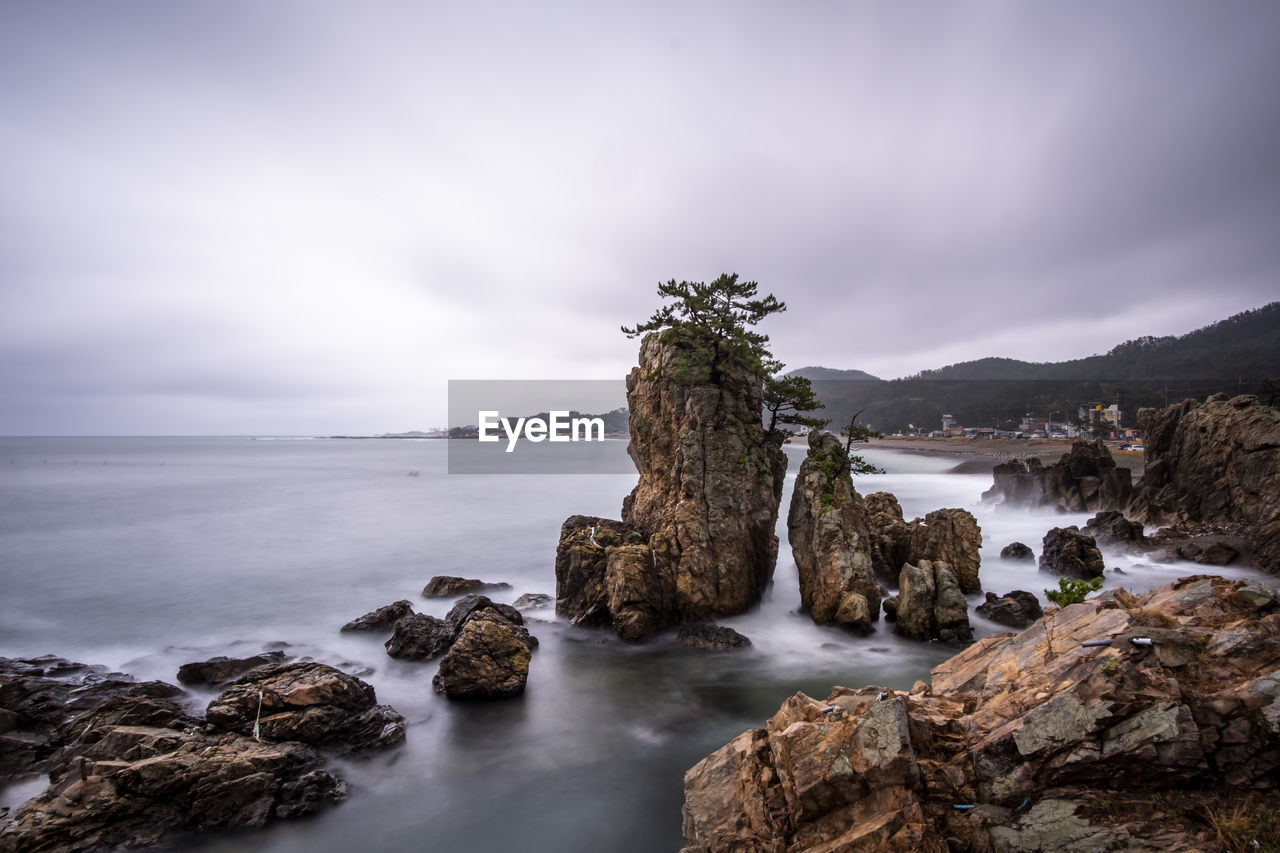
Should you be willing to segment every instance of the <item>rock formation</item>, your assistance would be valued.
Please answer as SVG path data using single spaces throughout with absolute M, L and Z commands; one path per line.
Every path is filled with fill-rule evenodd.
M 1000 624 L 1019 629 L 1025 628 L 1043 615 L 1039 601 L 1033 593 L 1021 590 L 1015 590 L 998 597 L 992 592 L 986 593 L 985 602 L 976 608 L 978 614 Z
M 1036 556 L 1030 547 L 1023 543 L 1015 541 L 1004 547 L 1000 553 L 1001 558 L 1022 561 L 1034 560 Z
M 776 520 L 785 473 L 786 457 L 765 433 L 762 421 L 762 376 L 728 368 L 718 384 L 710 384 L 709 375 L 682 345 L 662 343 L 657 335 L 647 335 L 641 343 L 640 364 L 627 376 L 630 434 L 628 450 L 640 473 L 638 485 L 624 501 L 621 522 L 574 515 L 563 524 L 556 557 L 557 613 L 579 624 L 612 626 L 624 640 L 640 640 L 657 630 L 714 616 L 739 613 L 757 604 L 772 575 L 777 553 Z
M 483 590 L 511 590 L 511 584 L 503 582 L 492 583 L 477 579 L 468 579 L 455 576 L 435 576 L 427 583 L 422 592 L 423 596 L 429 598 L 450 597 L 479 592 Z
M 844 447 L 836 436 L 828 432 L 816 430 L 809 434 L 809 450 L 797 476 L 787 520 L 789 539 L 798 571 L 802 604 L 817 625 L 838 624 L 862 633 L 871 632 L 880 612 L 880 592 L 869 551 L 869 533 L 862 500 L 852 485 Z
M 1082 532 L 1074 526 L 1063 528 L 1052 528 L 1045 534 L 1039 564 L 1039 570 L 1061 576 L 1084 579 L 1104 576 L 1105 570 L 1103 558 L 1092 536 Z
M 1140 409 L 1137 417 L 1145 438 L 1145 469 L 1142 481 L 1125 511 L 1128 517 L 1149 525 L 1238 524 L 1245 530 L 1254 565 L 1272 572 L 1280 572 L 1280 410 L 1260 404 L 1253 396 L 1214 395 L 1200 404 L 1191 399 L 1165 410 Z
M 1002 463 L 993 470 L 994 486 L 982 495 L 984 500 L 998 499 L 1006 505 L 1036 507 L 1048 506 L 1067 512 L 1123 510 L 1133 491 L 1131 472 L 1116 465 L 1106 445 L 1100 439 L 1091 443 L 1076 439 L 1070 451 L 1058 461 L 1046 467 L 1035 457 Z
M 966 510 L 953 508 L 935 510 L 908 523 L 904 522 L 901 507 L 891 493 L 882 492 L 869 495 L 865 501 L 872 564 L 877 577 L 887 584 L 896 584 L 903 565 L 923 560 L 948 562 L 956 573 L 964 593 L 971 594 L 981 591 L 979 572 L 982 540 L 981 530 L 974 516 Z
M 222 727 L 244 728 L 243 686 L 231 686 L 216 702 L 229 711 L 201 721 L 179 704 L 181 689 L 161 682 L 137 683 L 127 676 L 49 656 L 30 660 L 0 660 L 0 783 L 37 771 L 49 773 L 50 787 L 6 816 L 0 811 L 0 849 L 17 853 L 68 853 L 154 844 L 171 831 L 261 826 L 273 820 L 306 815 L 344 797 L 346 785 L 323 768 L 323 756 L 312 746 L 294 741 L 275 742 L 271 735 L 317 734 L 314 739 L 350 749 L 389 745 L 403 739 L 403 720 L 388 706 L 378 706 L 371 686 L 319 664 L 271 664 L 241 676 L 256 711 L 258 684 L 263 692 L 262 741 Z M 307 722 L 283 726 L 279 712 Z
M 968 604 L 961 591 L 955 572 L 947 563 L 921 560 L 918 565 L 905 564 L 900 574 L 899 591 L 892 608 L 896 631 L 904 636 L 921 640 L 938 640 L 949 643 L 964 644 L 971 642 L 973 637 L 968 615 Z
M 313 662 L 299 662 L 261 667 L 244 675 L 211 702 L 206 710 L 206 721 L 222 730 L 252 737 L 256 726 L 262 738 L 273 741 L 296 741 L 316 745 L 337 745 L 344 753 L 386 747 L 403 741 L 405 734 L 404 719 L 389 706 L 378 705 L 373 687 L 359 679 L 324 664 Z
M 399 621 L 413 612 L 412 605 L 408 600 L 400 600 L 391 604 L 381 607 L 347 623 L 341 627 L 341 631 L 372 631 L 381 630 L 392 627 Z
M 731 628 L 706 622 L 683 625 L 676 634 L 684 647 L 715 651 L 728 651 L 749 648 L 752 644 L 748 637 Z
M 1083 532 L 1093 537 L 1096 543 L 1131 550 L 1142 550 L 1147 545 L 1142 524 L 1127 520 L 1121 512 L 1116 510 L 1109 510 L 1098 513 L 1087 521 Z
M 219 686 L 232 680 L 257 667 L 285 662 L 288 658 L 283 651 L 275 650 L 244 658 L 230 658 L 223 656 L 217 656 L 208 660 L 188 663 L 180 666 L 177 672 L 177 679 L 180 684 Z
M 523 627 L 509 620 L 505 614 L 494 607 L 484 606 L 472 610 L 468 613 L 455 641 L 441 660 L 439 671 L 432 681 L 438 690 L 451 698 L 503 698 L 521 694 L 526 687 L 532 651 L 529 634 Z
M 394 658 L 412 660 L 427 660 L 435 658 L 446 650 L 456 636 L 456 632 L 445 621 L 431 615 L 411 613 L 395 622 L 392 636 L 386 641 L 385 646 L 388 655 Z
M 743 733 L 685 774 L 684 853 L 827 853 L 838 850 L 954 851 L 1215 850 L 1207 831 L 1170 818 L 1167 795 L 1175 790 L 1193 804 L 1225 790 L 1276 787 L 1280 761 L 1280 609 L 1271 590 L 1262 584 L 1193 576 L 1138 598 L 1116 591 L 1096 600 L 1052 610 L 1021 634 L 986 637 L 933 670 L 931 686 L 919 681 L 907 695 L 877 687 L 834 690 L 824 702 L 797 693 L 762 728 Z M 1102 800 L 1125 801 L 1124 809 L 1090 808 Z M 1084 647 L 1084 640 L 1111 639 L 1110 646 Z M 1151 638 L 1154 645 L 1134 645 L 1130 638 Z

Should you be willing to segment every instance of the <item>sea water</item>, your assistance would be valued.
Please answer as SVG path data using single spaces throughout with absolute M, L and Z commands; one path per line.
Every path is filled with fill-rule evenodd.
M 316 816 L 251 832 L 179 837 L 172 849 L 298 851 L 655 851 L 680 849 L 683 772 L 743 730 L 757 727 L 797 690 L 822 699 L 834 685 L 907 688 L 955 650 L 899 638 L 884 624 L 869 638 L 815 625 L 801 612 L 796 570 L 786 539 L 785 514 L 804 448 L 788 446 L 789 470 L 778 532 L 781 542 L 777 572 L 760 608 L 722 621 L 752 639 L 750 650 L 718 654 L 684 649 L 669 635 L 637 646 L 623 645 L 608 631 L 572 627 L 549 608 L 525 613 L 539 641 L 523 697 L 490 703 L 450 702 L 431 689 L 438 662 L 397 661 L 385 656 L 383 634 L 340 634 L 341 624 L 379 606 L 407 597 L 418 611 L 443 616 L 454 601 L 422 599 L 420 589 L 434 575 L 456 575 L 512 584 L 492 598 L 509 603 L 524 592 L 554 594 L 554 554 L 561 522 L 572 513 L 616 517 L 636 475 L 448 475 L 446 441 L 217 438 L 2 438 L 0 447 L 0 655 L 15 657 L 50 653 L 172 683 L 180 664 L 217 655 L 245 656 L 271 647 L 338 666 L 364 678 L 409 721 L 407 742 L 399 749 L 332 763 L 351 785 L 349 800 Z M 859 492 L 892 491 L 909 519 L 943 507 L 965 507 L 977 516 L 983 532 L 981 581 L 988 591 L 1024 589 L 1040 595 L 1057 580 L 1028 564 L 1000 560 L 1000 548 L 1017 539 L 1039 552 L 1044 531 L 1088 517 L 995 508 L 980 503 L 991 475 L 949 473 L 954 460 L 871 449 L 864 454 L 888 473 L 857 478 Z M 1108 584 L 1140 591 L 1203 569 L 1107 552 Z M 0 804 L 9 805 L 38 791 L 39 780 L 0 790 Z M 1005 629 L 970 614 L 979 636 Z M 201 709 L 215 692 L 192 690 L 191 705 Z M 625 441 L 597 451 L 625 458 Z M 1257 576 L 1250 569 L 1227 569 L 1231 576 Z

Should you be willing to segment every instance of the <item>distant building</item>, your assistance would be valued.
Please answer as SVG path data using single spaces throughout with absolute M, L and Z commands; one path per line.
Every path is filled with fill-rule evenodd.
M 950 414 L 942 414 L 942 430 L 944 433 L 953 428 L 959 427 L 958 421 Z

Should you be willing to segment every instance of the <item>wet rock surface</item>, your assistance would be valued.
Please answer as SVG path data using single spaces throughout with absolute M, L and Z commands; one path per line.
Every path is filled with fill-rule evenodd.
M 244 658 L 233 658 L 222 656 L 217 656 L 205 661 L 195 662 L 182 665 L 177 672 L 177 679 L 180 684 L 218 686 L 229 682 L 258 667 L 285 662 L 289 658 L 283 651 L 275 650 Z
M 1036 596 L 1031 591 L 1015 590 L 998 597 L 992 592 L 986 593 L 984 603 L 977 606 L 976 610 L 979 615 L 1003 625 L 1019 629 L 1025 628 L 1043 615 L 1042 608 Z
M 477 579 L 470 579 L 453 576 L 435 576 L 427 583 L 422 592 L 423 597 L 430 598 L 450 597 L 485 591 L 510 590 L 512 585 L 504 582 L 492 583 Z
M 525 691 L 532 652 L 529 634 L 524 628 L 508 620 L 504 614 L 491 606 L 470 610 L 454 642 L 441 660 L 439 672 L 432 681 L 436 689 L 452 698 L 503 698 L 517 695 Z
M 1121 512 L 1112 510 L 1097 513 L 1087 521 L 1083 532 L 1093 537 L 1096 543 L 1126 550 L 1142 551 L 1147 545 L 1143 524 L 1127 520 Z
M 1035 555 L 1032 549 L 1023 543 L 1015 541 L 1001 549 L 1000 556 L 1005 559 L 1027 561 L 1035 560 Z
M 944 508 L 927 513 L 925 517 L 905 522 L 897 498 L 888 492 L 870 494 L 865 501 L 867 523 L 869 530 L 869 551 L 876 577 L 886 584 L 896 585 L 903 566 L 908 563 L 918 563 L 923 560 L 947 562 L 952 567 L 965 594 L 981 591 L 980 570 L 981 530 L 974 516 L 966 510 L 955 508 Z
M 731 628 L 710 623 L 695 623 L 681 627 L 677 633 L 678 638 L 684 647 L 714 651 L 730 651 L 748 648 L 752 645 L 748 637 Z
M 391 604 L 380 607 L 353 620 L 342 626 L 342 631 L 377 631 L 393 627 L 399 620 L 413 613 L 412 604 L 407 600 L 400 600 Z
M 745 732 L 689 770 L 685 778 L 684 831 L 687 853 L 754 851 L 805 853 L 841 850 L 1026 851 L 1105 849 L 1158 850 L 1214 850 L 1206 825 L 1173 821 L 1152 802 L 1172 791 L 1224 791 L 1276 787 L 1280 752 L 1280 608 L 1266 585 L 1196 575 L 1139 597 L 1113 590 L 1099 599 L 1050 611 L 1020 634 L 986 637 L 933 670 L 931 686 L 919 682 L 908 695 L 878 688 L 837 688 L 822 702 L 797 693 L 761 729 Z M 1110 812 L 1092 807 L 1101 797 L 1133 804 Z M 1111 639 L 1109 646 L 1084 647 L 1084 640 Z M 1152 645 L 1134 645 L 1131 638 L 1152 639 Z
M 815 429 L 808 437 L 809 451 L 798 473 L 788 514 L 788 535 L 798 572 L 802 605 L 817 625 L 837 624 L 859 633 L 870 633 L 880 614 L 880 592 L 870 556 L 869 531 L 862 499 L 853 486 L 844 447 L 836 435 Z
M 433 659 L 445 651 L 456 635 L 456 630 L 444 620 L 425 614 L 410 614 L 403 617 L 394 624 L 392 636 L 386 641 L 385 646 L 388 655 L 394 658 L 414 660 L 424 660 Z
M 1086 580 L 1104 575 L 1105 567 L 1102 555 L 1093 537 L 1073 526 L 1063 528 L 1052 528 L 1046 533 L 1038 566 L 1041 571 L 1057 575 Z
M 273 820 L 309 814 L 344 797 L 345 784 L 325 769 L 323 757 L 314 747 L 292 740 L 274 741 L 271 736 L 316 735 L 316 740 L 352 749 L 389 745 L 403 739 L 403 720 L 388 706 L 377 706 L 371 686 L 317 663 L 270 664 L 250 671 L 213 702 L 230 711 L 200 720 L 184 703 L 181 688 L 161 682 L 138 683 L 126 675 L 50 656 L 26 660 L 0 659 L 0 715 L 7 729 L 0 737 L 0 781 L 42 771 L 50 776 L 50 787 L 0 819 L 0 849 L 22 853 L 67 853 L 154 844 L 172 831 L 261 826 Z M 245 706 L 257 707 L 257 689 L 263 691 L 262 741 L 230 729 L 253 725 Z M 281 713 L 308 717 L 306 724 L 281 725 Z
M 898 595 L 892 608 L 896 631 L 903 636 L 920 640 L 933 640 L 962 645 L 972 641 L 973 636 L 968 614 L 968 606 L 954 571 L 947 563 L 921 560 L 919 565 L 905 564 L 900 574 Z

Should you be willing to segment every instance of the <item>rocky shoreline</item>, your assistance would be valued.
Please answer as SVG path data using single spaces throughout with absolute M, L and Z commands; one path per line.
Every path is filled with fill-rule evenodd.
M 898 451 L 920 455 L 958 459 L 957 467 L 951 469 L 953 473 L 981 474 L 990 472 L 998 464 L 1018 459 L 1037 458 L 1044 462 L 1055 461 L 1070 451 L 1073 444 L 1072 440 L 1040 439 L 1017 440 L 1013 439 L 925 438 L 921 437 L 883 437 L 870 440 L 870 447 Z M 1144 464 L 1144 454 L 1140 452 L 1122 451 L 1118 449 L 1119 442 L 1106 442 L 1116 466 L 1132 470 L 1136 476 L 1141 474 Z

